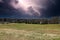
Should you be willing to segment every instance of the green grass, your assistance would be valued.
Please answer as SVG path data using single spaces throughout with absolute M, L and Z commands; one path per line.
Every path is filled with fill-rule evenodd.
M 17 23 L 10 23 L 8 24 L 0 24 L 0 40 L 60 40 L 60 24 L 27 24 L 21 23 L 23 24 Z
M 21 24 L 15 23 L 17 24 L 0 24 L 0 28 L 10 28 L 14 29 L 27 30 L 48 30 L 46 29 L 50 30 L 48 29 L 55 30 L 60 30 L 60 24 Z

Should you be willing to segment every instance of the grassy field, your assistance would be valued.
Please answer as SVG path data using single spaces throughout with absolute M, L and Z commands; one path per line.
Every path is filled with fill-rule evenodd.
M 27 24 L 21 23 L 23 24 L 15 23 L 17 24 L 13 23 L 8 23 L 10 24 L 0 24 L 0 40 L 60 40 L 60 24 Z

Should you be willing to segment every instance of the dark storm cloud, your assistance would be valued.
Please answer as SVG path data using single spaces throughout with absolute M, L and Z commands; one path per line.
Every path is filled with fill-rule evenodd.
M 48 5 L 47 10 L 44 10 L 43 12 L 43 16 L 48 17 L 59 16 L 60 16 L 60 0 L 52 0 L 54 1 L 49 1 L 47 7 Z
M 21 14 L 16 14 L 18 13 L 22 13 L 20 12 L 12 7 L 12 6 L 9 5 L 10 0 L 2 0 L 0 3 L 0 17 L 6 17 L 15 18 L 20 17 Z
M 39 16 L 39 14 L 36 11 L 33 10 L 33 8 L 31 7 L 28 8 L 31 15 L 33 13 L 33 15 L 31 16 L 27 14 L 25 14 L 25 12 L 21 8 L 18 10 L 13 7 L 9 4 L 12 0 L 0 0 L 0 17 L 14 17 L 14 18 L 25 18 L 26 17 L 32 18 L 34 16 L 34 18 L 37 17 L 39 18 L 39 17 L 53 17 L 53 16 L 60 16 L 60 0 L 46 0 L 47 1 L 45 5 L 44 3 L 41 4 L 39 2 L 37 2 L 38 5 L 42 5 L 43 7 L 40 6 L 40 8 L 38 7 L 38 10 L 42 14 Z M 18 4 L 18 1 L 16 1 L 14 0 L 15 4 Z M 45 0 L 43 0 L 43 3 Z M 40 1 L 40 0 L 39 1 Z M 39 17 L 38 16 L 39 16 Z
M 1 3 L 3 1 L 1 0 L 0 0 Z

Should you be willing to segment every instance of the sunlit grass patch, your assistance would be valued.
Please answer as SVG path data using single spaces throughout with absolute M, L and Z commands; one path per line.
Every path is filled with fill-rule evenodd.
M 60 40 L 60 24 L 27 24 L 21 23 L 23 24 L 15 23 L 9 24 L 11 23 L 7 24 L 0 24 L 0 40 Z
M 15 30 L 11 29 L 7 29 L 3 30 L 0 30 L 0 40 L 54 40 L 55 39 L 56 40 L 60 38 L 60 35 L 56 34 L 43 33 L 31 31 L 21 30 L 17 30 L 13 29 Z M 11 30 L 12 30 L 12 31 L 11 32 Z

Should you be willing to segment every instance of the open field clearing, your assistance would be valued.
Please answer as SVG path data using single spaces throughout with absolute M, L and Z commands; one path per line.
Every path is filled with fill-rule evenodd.
M 17 24 L 14 23 L 12 24 L 0 24 L 0 40 L 60 40 L 60 24 L 21 24 L 15 23 Z

